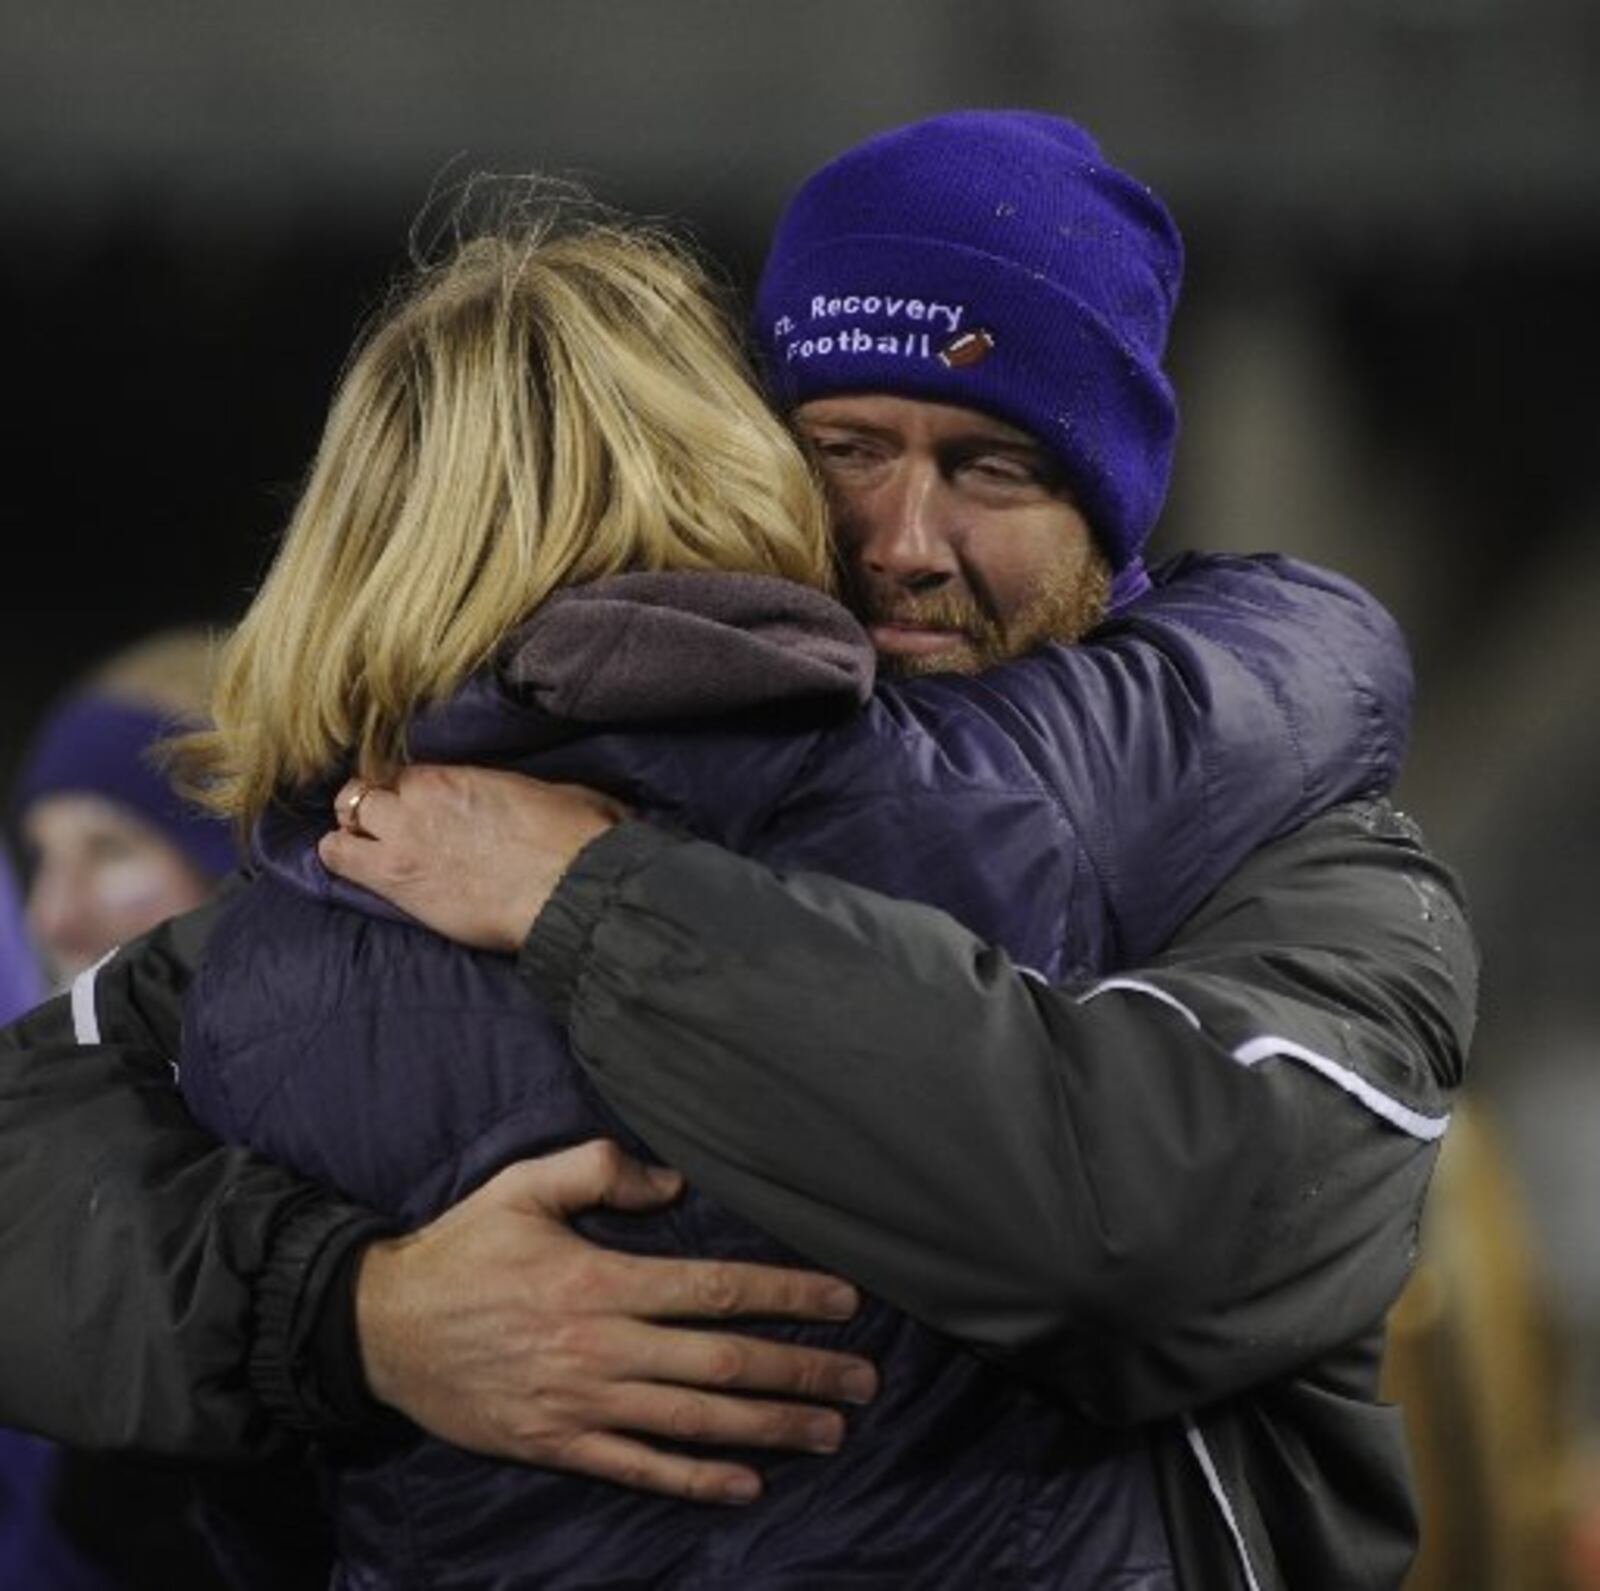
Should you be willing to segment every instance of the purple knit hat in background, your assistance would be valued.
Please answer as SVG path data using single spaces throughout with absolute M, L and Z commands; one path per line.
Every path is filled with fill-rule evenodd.
M 194 724 L 171 712 L 87 690 L 58 701 L 36 732 L 10 798 L 15 822 L 33 801 L 57 794 L 94 794 L 123 806 L 157 830 L 210 879 L 219 879 L 240 865 L 230 825 L 184 800 L 150 757 L 161 740 Z
M 1066 119 L 1030 110 L 969 110 L 940 115 L 879 134 L 819 169 L 795 194 L 776 229 L 757 294 L 756 328 L 773 400 L 785 411 L 811 398 L 846 392 L 881 392 L 981 409 L 1025 429 L 1058 460 L 1115 570 L 1132 572 L 1166 495 L 1177 428 L 1177 402 L 1160 364 L 1182 277 L 1182 243 L 1172 219 L 1152 191 L 1107 163 L 1090 135 Z

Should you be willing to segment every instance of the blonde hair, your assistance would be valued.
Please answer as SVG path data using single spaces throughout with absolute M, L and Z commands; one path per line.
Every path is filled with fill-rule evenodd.
M 440 263 L 421 266 L 355 352 L 338 387 L 315 461 L 272 568 L 227 648 L 211 709 L 215 731 L 186 738 L 175 758 L 185 785 L 214 810 L 249 824 L 271 799 L 351 764 L 366 779 L 383 780 L 403 761 L 406 723 L 490 658 L 498 642 L 557 588 L 629 570 L 716 569 L 774 575 L 831 590 L 833 570 L 823 497 L 801 450 L 763 400 L 717 289 L 689 249 L 659 230 L 533 193 L 532 211 L 504 207 L 488 232 L 454 240 Z

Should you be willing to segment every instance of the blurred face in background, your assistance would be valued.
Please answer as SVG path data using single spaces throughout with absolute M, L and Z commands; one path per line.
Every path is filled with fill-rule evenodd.
M 26 918 L 51 982 L 59 988 L 109 950 L 174 915 L 205 902 L 214 887 L 204 874 L 154 827 L 118 803 L 91 794 L 54 794 L 35 801 L 23 814 L 22 828 L 27 864 Z

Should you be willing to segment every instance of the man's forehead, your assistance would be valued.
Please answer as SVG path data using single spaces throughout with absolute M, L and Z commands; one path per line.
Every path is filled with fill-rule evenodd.
M 962 406 L 882 392 L 863 392 L 814 398 L 798 406 L 793 415 L 800 425 L 824 425 L 884 432 L 899 432 L 912 429 L 934 436 L 961 435 L 983 437 L 1021 449 L 1039 450 L 1041 443 L 1028 432 L 987 412 Z

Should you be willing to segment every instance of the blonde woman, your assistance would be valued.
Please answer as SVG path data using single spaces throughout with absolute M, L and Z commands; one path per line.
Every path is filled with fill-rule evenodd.
M 943 908 L 1050 979 L 1152 950 L 1247 851 L 1325 803 L 1393 780 L 1410 686 L 1390 621 L 1345 584 L 1278 561 L 1193 559 L 1092 646 L 1050 645 L 975 679 L 930 678 L 874 691 L 872 646 L 834 599 L 825 507 L 806 457 L 763 403 L 716 296 L 691 257 L 659 235 L 615 221 L 568 216 L 504 225 L 461 243 L 408 284 L 351 359 L 282 550 L 225 656 L 211 732 L 182 746 L 185 775 L 250 836 L 260 876 L 218 924 L 186 1005 L 182 1089 L 200 1121 L 413 1228 L 513 1161 L 604 1135 L 649 1154 L 583 1081 L 558 1026 L 507 959 L 446 942 L 324 870 L 316 853 L 334 792 L 352 772 L 376 786 L 411 760 L 479 762 L 597 786 L 649 817 L 790 868 L 818 868 Z M 851 1419 L 821 1422 L 812 1455 L 774 1457 L 759 1504 L 717 1510 L 612 1484 L 628 1435 L 574 1442 L 541 1469 L 494 1461 L 404 1425 L 373 1445 L 321 1452 L 345 1586 L 982 1584 L 1002 1563 L 1027 1583 L 1174 1583 L 1146 1438 L 1105 1432 L 883 1303 L 870 1302 L 847 1323 L 772 1329 L 877 1360 L 885 1392 Z M 643 1253 L 798 1261 L 752 1226 L 693 1191 L 663 1213 L 594 1212 L 577 1223 L 586 1235 Z M 1123 801 L 1097 715 L 1110 698 L 1145 702 L 1149 729 L 1191 747 L 1170 788 Z M 695 1436 L 666 1364 L 606 1415 L 615 1432 Z M 1291 642 L 1313 625 L 1374 687 L 1334 701 Z M 1088 544 L 1080 550 L 1081 629 L 1099 616 L 1108 582 Z M 747 1448 L 771 1441 L 771 1408 L 754 1401 L 720 1439 Z M 1181 876 L 1149 876 L 1176 831 L 1202 838 Z

